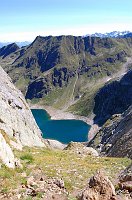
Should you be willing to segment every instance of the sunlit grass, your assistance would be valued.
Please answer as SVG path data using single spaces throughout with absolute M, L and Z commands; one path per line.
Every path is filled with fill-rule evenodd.
M 64 182 L 65 182 L 65 186 L 70 193 L 74 188 L 82 189 L 85 186 L 89 178 L 99 169 L 104 169 L 106 174 L 112 181 L 119 172 L 132 162 L 127 158 L 120 158 L 98 157 L 94 157 L 88 156 L 82 157 L 68 150 L 63 151 L 59 150 L 42 149 L 34 148 L 24 148 L 22 152 L 15 151 L 15 155 L 20 159 L 24 169 L 19 169 L 11 170 L 2 165 L 0 172 L 0 190 L 2 193 L 2 190 L 7 192 L 11 189 L 17 187 L 22 184 L 26 183 L 26 177 L 22 176 L 23 171 L 29 177 L 30 173 L 39 169 L 48 177 L 54 177 L 63 178 Z M 8 191 L 7 190 L 8 187 Z

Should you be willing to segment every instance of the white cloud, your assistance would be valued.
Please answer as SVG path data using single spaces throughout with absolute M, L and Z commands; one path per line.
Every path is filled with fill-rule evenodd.
M 89 33 L 91 34 L 92 33 L 99 32 L 104 33 L 114 31 L 122 31 L 127 30 L 132 31 L 132 23 L 116 23 L 112 24 L 93 24 L 80 26 L 76 27 L 78 26 L 67 28 L 50 28 L 43 30 L 39 30 L 32 32 L 19 32 L 1 33 L 0 36 L 0 42 L 4 42 L 8 41 L 12 42 L 17 41 L 32 41 L 34 40 L 36 36 L 41 35 L 41 36 L 54 35 L 52 36 L 61 35 L 74 35 L 76 36 L 81 35 L 85 35 Z

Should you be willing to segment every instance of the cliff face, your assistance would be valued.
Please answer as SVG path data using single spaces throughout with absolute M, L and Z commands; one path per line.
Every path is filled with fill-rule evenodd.
M 40 131 L 36 124 L 36 123 L 28 106 L 21 92 L 12 84 L 11 80 L 1 67 L 0 68 L 0 72 L 1 76 L 0 81 L 0 131 L 1 129 L 0 136 L 0 158 L 9 166 L 14 166 L 13 162 L 14 162 L 13 154 L 11 149 L 10 148 L 10 143 L 14 146 L 18 146 L 20 147 L 21 145 L 28 146 L 38 146 L 42 147 L 45 146 L 45 145 L 42 140 Z
M 105 121 L 115 114 L 120 114 L 124 112 L 131 104 L 132 106 L 132 70 L 131 70 L 120 79 L 114 81 L 108 84 L 107 84 L 99 90 L 94 99 L 95 103 L 94 110 L 95 117 L 94 119 L 95 123 L 99 124 L 100 125 L 104 124 Z
M 131 158 L 132 158 L 132 103 L 132 70 L 129 70 L 123 77 L 118 80 L 115 80 L 110 83 L 107 84 L 99 90 L 94 99 L 95 101 L 94 111 L 95 117 L 94 119 L 96 124 L 102 126 L 101 128 L 96 134 L 93 139 L 89 142 L 88 146 L 90 146 L 105 154 L 109 156 L 123 157 L 127 156 Z
M 23 145 L 32 146 L 43 146 L 43 144 L 41 140 L 41 133 L 39 129 L 36 124 L 36 123 L 28 106 L 21 92 L 12 84 L 10 79 L 7 74 L 6 74 L 2 68 L 0 68 L 0 72 L 1 76 L 0 83 L 1 87 L 0 88 L 0 100 L 1 104 L 0 117 L 0 128 L 4 130 L 11 137 L 13 137 L 20 141 Z
M 88 146 L 91 146 L 99 151 L 100 151 L 100 153 L 108 155 L 108 156 L 123 157 L 128 156 L 126 157 L 132 158 L 132 115 L 132 106 L 130 106 L 122 115 L 116 114 L 111 117 L 103 126 L 91 141 L 90 141 Z

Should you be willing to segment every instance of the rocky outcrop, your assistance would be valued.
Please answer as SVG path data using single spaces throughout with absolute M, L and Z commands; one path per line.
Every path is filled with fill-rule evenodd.
M 48 146 L 52 149 L 59 149 L 63 150 L 66 146 L 66 145 L 56 140 L 46 139 L 45 138 L 45 143 L 47 143 L 47 147 Z
M 43 78 L 39 78 L 29 84 L 29 86 L 28 86 L 25 98 L 27 99 L 40 98 L 44 97 L 45 96 L 51 91 L 50 86 L 46 83 L 49 82 L 47 79 Z
M 45 145 L 41 137 L 41 133 L 33 117 L 29 107 L 28 106 L 21 92 L 12 84 L 11 80 L 1 67 L 0 68 L 0 75 L 1 73 L 0 83 L 1 87 L 0 88 L 0 137 L 0 157 L 5 164 L 10 167 L 14 167 L 14 156 L 10 147 L 10 146 L 14 147 L 20 150 L 22 146 L 33 146 L 44 147 Z M 3 135 L 1 134 L 4 133 Z
M 132 163 L 129 167 L 124 170 L 125 171 L 121 173 L 119 177 L 119 188 L 122 190 L 127 190 L 130 194 L 131 192 L 131 198 L 132 196 Z
M 0 128 L 4 130 L 10 137 L 15 139 L 23 145 L 30 146 L 44 146 L 44 145 L 41 139 L 41 133 L 39 129 L 36 124 L 35 120 L 33 117 L 28 105 L 27 104 L 21 92 L 12 84 L 10 79 L 7 74 L 6 74 L 2 68 L 0 68 L 0 72 L 1 76 L 0 83 L 1 87 L 0 88 L 0 101 L 1 105 L 0 114 Z
M 39 199 L 50 200 L 55 200 L 53 199 L 60 200 L 67 200 L 67 192 L 65 188 L 65 185 L 63 180 L 59 178 L 49 178 L 40 170 L 35 171 L 37 172 L 32 173 L 33 175 L 28 177 L 27 180 L 26 185 L 23 185 L 23 188 L 25 188 L 25 192 L 21 195 L 21 198 L 30 197 L 33 199 L 39 195 L 37 194 L 43 194 L 41 198 Z
M 108 177 L 105 176 L 103 172 L 99 171 L 98 171 L 96 175 L 91 178 L 88 185 L 82 192 L 78 197 L 78 200 L 117 200 L 116 195 L 114 187 L 112 183 L 108 178 Z
M 128 156 L 126 157 L 132 158 L 132 115 L 132 106 L 130 106 L 122 115 L 116 114 L 111 117 L 103 126 L 95 136 L 89 143 L 88 146 L 90 146 L 96 149 L 102 153 L 103 154 L 105 154 L 109 156 L 123 157 Z
M 121 198 L 119 199 L 127 200 L 131 200 L 132 198 L 132 164 L 129 166 L 122 172 L 121 173 L 118 178 L 119 180 L 118 185 L 115 187 L 117 187 L 117 191 L 115 192 L 119 195 L 117 196 Z
M 77 142 L 70 142 L 65 148 L 64 150 L 68 150 L 75 153 L 76 154 L 77 154 L 83 157 L 86 156 L 92 156 L 95 157 L 93 156 L 97 157 L 99 155 L 97 151 L 94 149 L 90 147 L 87 147 L 81 143 Z

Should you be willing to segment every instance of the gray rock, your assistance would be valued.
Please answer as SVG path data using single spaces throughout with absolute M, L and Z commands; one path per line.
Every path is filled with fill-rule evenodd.
M 126 157 L 132 158 L 132 106 L 131 106 L 121 115 L 117 114 L 112 116 L 103 126 L 99 131 L 89 143 L 88 146 L 90 146 L 98 150 L 103 154 L 105 154 L 109 156 L 119 157 L 123 157 L 128 156 Z
M 33 146 L 42 147 L 46 146 L 41 136 L 41 132 L 38 127 L 33 117 L 29 107 L 26 102 L 21 92 L 17 89 L 16 88 L 11 81 L 11 80 L 1 67 L 0 68 L 0 72 L 1 76 L 0 81 L 0 113 L 0 158 L 4 164 L 11 168 L 13 168 L 17 165 L 21 165 L 20 163 L 16 162 L 16 158 L 15 158 L 12 150 L 11 147 L 20 150 L 22 150 L 22 146 L 28 146 L 32 147 Z
M 13 168 L 15 167 L 15 160 L 14 155 L 9 145 L 6 141 L 3 135 L 2 136 L 2 132 L 0 129 L 0 159 L 1 159 L 3 163 L 5 163 L 8 167 Z
M 80 155 L 81 156 L 89 156 L 98 157 L 99 155 L 97 151 L 91 147 L 87 147 L 83 144 L 78 142 L 70 142 L 66 147 L 64 150 L 68 150 Z
M 117 198 L 116 199 L 115 189 L 112 183 L 108 178 L 107 175 L 106 177 L 102 171 L 98 171 L 97 174 L 90 178 L 90 180 L 88 186 L 78 195 L 77 199 L 80 200 L 116 200 Z
M 57 149 L 62 149 L 63 150 L 66 146 L 66 145 L 56 140 L 46 139 L 45 138 L 45 143 L 47 143 L 47 144 L 50 148 Z
M 1 87 L 0 88 L 0 101 L 1 105 L 0 114 L 0 129 L 4 130 L 7 134 L 7 135 L 16 140 L 23 145 L 30 146 L 41 146 L 41 147 L 45 146 L 43 142 L 41 137 L 41 133 L 33 117 L 29 107 L 26 102 L 21 92 L 12 84 L 11 80 L 1 67 L 0 70 L 0 75 L 1 73 L 0 83 Z

